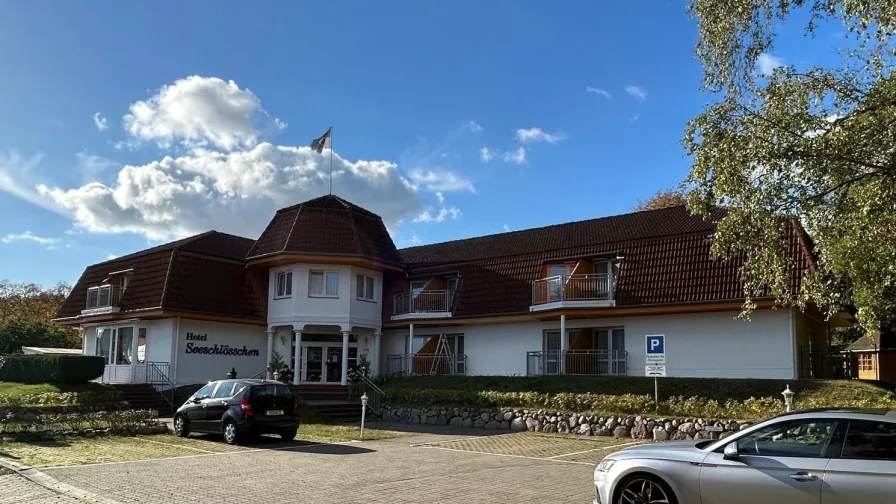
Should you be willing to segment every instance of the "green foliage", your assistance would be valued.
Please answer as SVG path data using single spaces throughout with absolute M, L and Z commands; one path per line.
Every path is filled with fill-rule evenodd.
M 271 369 L 271 373 L 278 372 L 287 369 L 287 366 L 283 359 L 283 356 L 277 351 L 273 351 L 271 359 L 269 365 Z
M 419 406 L 457 406 L 491 408 L 506 407 L 606 414 L 656 414 L 652 378 L 630 377 L 611 378 L 593 377 L 546 377 L 437 376 L 423 377 L 393 378 L 384 382 L 382 387 L 389 403 Z M 795 403 L 798 408 L 821 407 L 869 407 L 896 408 L 896 394 L 882 386 L 854 381 L 699 379 L 665 378 L 660 381 L 661 401 L 658 414 L 671 416 L 748 419 L 762 418 L 783 412 L 785 407 L 780 392 L 789 384 L 797 393 Z
M 0 280 L 0 325 L 10 319 L 17 318 L 30 321 L 49 322 L 55 315 L 71 290 L 71 286 L 62 281 L 53 287 L 45 289 L 35 283 L 12 283 L 6 280 Z
M 0 381 L 6 381 L 24 383 L 50 383 L 73 384 L 85 383 L 101 376 L 104 370 L 105 362 L 102 357 L 94 356 L 68 355 L 8 355 L 4 366 L 0 370 Z
M 71 329 L 57 326 L 48 321 L 37 321 L 18 318 L 12 318 L 0 323 L 0 354 L 22 353 L 22 346 L 61 348 L 81 348 L 81 341 L 77 333 Z
M 718 224 L 711 253 L 718 259 L 744 258 L 740 273 L 747 301 L 743 307 L 746 316 L 755 305 L 751 299 L 771 293 L 781 302 L 819 305 L 830 315 L 850 304 L 858 308 L 858 319 L 868 332 L 893 323 L 896 310 L 896 209 L 896 160 L 892 147 L 896 141 L 896 76 L 892 72 L 896 59 L 896 0 L 828 0 L 810 3 L 799 0 L 691 0 L 689 9 L 700 25 L 697 53 L 705 68 L 704 85 L 717 99 L 689 123 L 683 142 L 693 162 L 688 180 L 690 209 L 705 216 L 719 205 L 729 210 Z M 790 19 L 808 19 L 807 34 L 812 35 L 818 23 L 840 22 L 845 34 L 838 58 L 841 66 L 801 68 L 782 66 L 763 76 L 756 71 L 758 57 L 772 50 L 777 30 Z M 793 268 L 788 255 L 787 227 L 794 222 L 802 223 L 814 243 L 819 266 L 804 278 L 799 292 L 792 292 Z
M 87 428 L 92 429 L 107 429 L 114 433 L 127 434 L 134 434 L 138 426 L 156 421 L 158 414 L 153 410 L 119 410 L 88 413 L 48 414 L 36 415 L 32 413 L 9 413 L 5 416 L 0 418 L 0 434 L 51 436 L 65 431 L 76 432 Z

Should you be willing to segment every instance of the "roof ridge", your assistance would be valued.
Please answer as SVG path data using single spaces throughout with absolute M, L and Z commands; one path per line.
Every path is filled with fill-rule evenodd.
M 171 252 L 169 256 L 169 261 L 168 266 L 166 269 L 165 280 L 163 284 L 162 290 L 162 294 L 160 298 L 159 307 L 163 309 L 166 305 L 166 301 L 168 293 L 169 282 L 173 261 L 174 263 L 174 256 L 179 250 L 175 247 Z
M 286 240 L 284 240 L 283 247 L 279 252 L 285 252 L 288 246 L 290 239 L 292 236 L 299 217 L 302 211 L 301 204 L 296 209 L 296 214 L 294 217 L 293 222 L 287 235 Z
M 603 220 L 612 219 L 644 213 L 667 211 L 674 208 L 683 207 L 687 206 L 683 204 L 654 209 L 643 210 L 619 214 L 583 219 L 527 228 L 523 229 L 489 234 L 439 242 L 429 244 L 419 245 L 399 249 L 399 252 L 446 244 L 486 238 L 520 233 L 537 230 L 543 230 L 549 228 Z M 664 235 L 654 235 L 658 237 Z M 679 233 L 670 233 L 674 235 Z

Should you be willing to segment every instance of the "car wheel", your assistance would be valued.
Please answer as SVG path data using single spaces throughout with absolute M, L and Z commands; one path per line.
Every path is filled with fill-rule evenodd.
M 677 499 L 670 487 L 661 479 L 652 475 L 642 474 L 637 474 L 623 481 L 617 493 L 616 504 L 677 504 Z
M 291 429 L 289 430 L 280 432 L 279 434 L 282 440 L 287 441 L 291 441 L 295 439 L 297 435 L 297 429 Z
M 189 435 L 189 431 L 187 427 L 186 419 L 181 415 L 175 416 L 173 421 L 174 425 L 174 432 L 177 437 L 186 437 Z
M 224 439 L 227 444 L 233 445 L 238 443 L 240 436 L 239 437 L 238 427 L 235 421 L 231 420 L 227 420 L 224 424 L 223 429 L 223 433 Z

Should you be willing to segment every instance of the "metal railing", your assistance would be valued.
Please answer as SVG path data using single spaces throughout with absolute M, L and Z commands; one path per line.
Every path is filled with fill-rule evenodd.
M 568 301 L 607 300 L 613 299 L 610 275 L 606 274 L 578 274 L 574 275 L 561 275 L 535 280 L 532 285 L 532 304 L 535 305 L 553 302 Z
M 568 350 L 566 351 L 529 351 L 526 355 L 526 365 L 527 375 L 534 376 L 567 374 L 574 375 L 613 376 L 625 376 L 627 372 L 627 352 L 619 350 Z
M 381 415 L 381 407 L 385 398 L 385 393 L 364 374 L 358 373 L 356 381 L 350 382 L 349 391 L 349 395 L 352 400 L 360 400 L 361 397 L 366 394 L 368 399 L 367 406 L 375 415 Z
M 445 290 L 424 290 L 416 293 L 410 292 L 401 293 L 394 296 L 393 303 L 393 315 L 399 315 L 411 313 L 444 313 L 450 310 L 449 296 L 449 291 Z
M 173 409 L 175 409 L 175 399 L 176 385 L 171 381 L 169 376 L 170 368 L 170 363 L 164 362 L 158 362 L 146 361 L 146 382 L 155 385 L 167 385 L 168 389 L 159 392 L 162 397 L 169 405 Z
M 435 375 L 466 375 L 466 354 L 447 354 L 419 353 L 417 354 L 397 354 L 387 356 L 387 363 L 386 370 L 387 374 Z
M 86 305 L 86 309 L 92 309 L 118 306 L 123 289 L 119 286 L 105 284 L 105 285 L 90 287 L 88 289 Z

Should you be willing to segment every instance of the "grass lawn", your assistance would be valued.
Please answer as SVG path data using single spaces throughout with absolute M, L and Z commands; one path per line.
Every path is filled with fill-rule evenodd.
M 9 474 L 13 474 L 13 471 L 10 470 L 5 468 L 6 467 L 0 467 L 0 476 L 9 475 Z
M 119 393 L 111 387 L 96 383 L 88 383 L 73 385 L 54 384 L 50 383 L 32 384 L 27 384 L 12 382 L 0 382 L 0 405 L 12 403 L 28 406 L 37 405 L 46 406 L 79 405 L 81 399 L 92 405 L 107 403 L 115 403 L 119 401 Z

